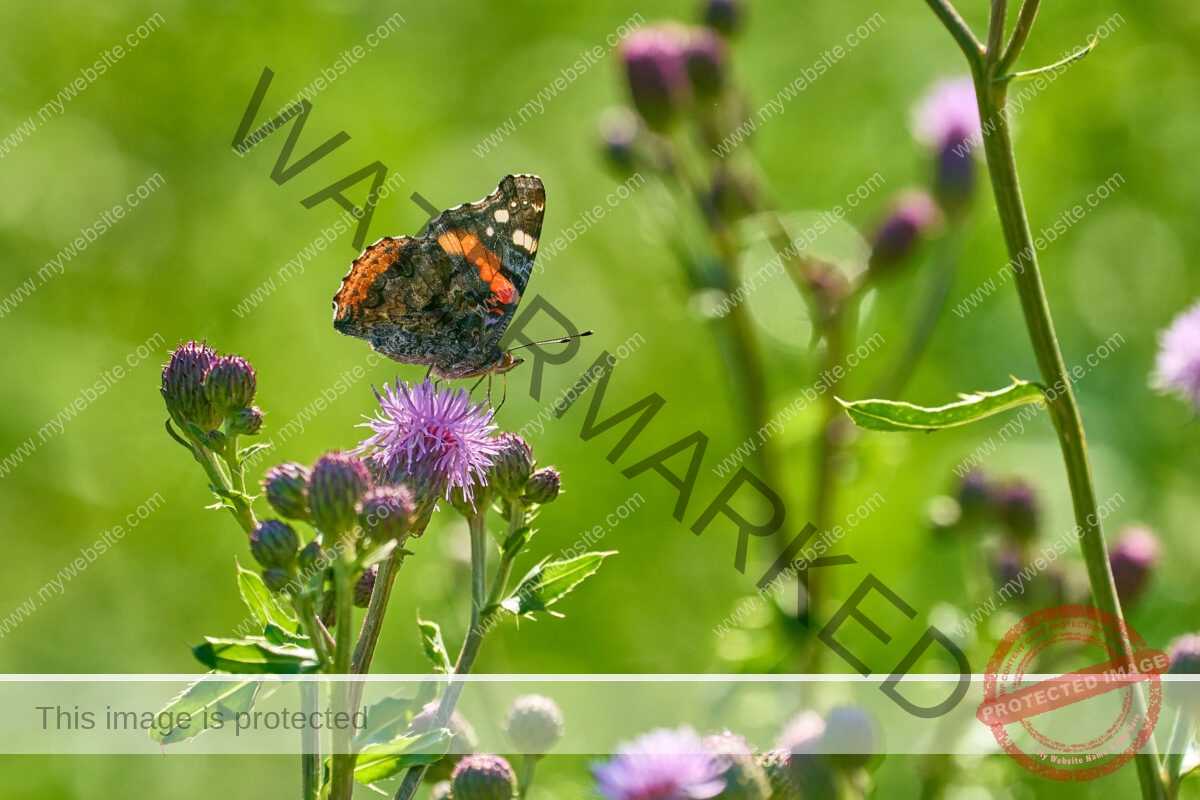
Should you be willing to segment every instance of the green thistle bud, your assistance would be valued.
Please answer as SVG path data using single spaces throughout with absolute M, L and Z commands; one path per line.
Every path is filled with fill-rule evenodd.
M 818 745 L 819 750 L 835 768 L 848 772 L 864 767 L 868 764 L 875 751 L 876 737 L 872 720 L 864 710 L 851 706 L 836 708 L 826 716 L 826 730 Z
M 346 452 L 333 452 L 320 457 L 311 471 L 308 487 L 309 505 L 313 519 L 318 528 L 328 533 L 343 533 L 353 530 L 357 524 L 357 506 L 370 485 L 370 477 L 366 467 L 358 458 Z
M 403 542 L 409 535 L 416 510 L 416 505 L 410 490 L 402 486 L 381 486 L 368 489 L 358 507 L 358 517 L 368 537 L 377 544 L 384 544 L 393 540 Z
M 279 568 L 271 568 L 263 571 L 262 576 L 264 583 L 268 589 L 274 592 L 280 592 L 284 590 L 290 581 L 291 577 L 287 570 Z
M 525 695 L 516 699 L 507 711 L 506 730 L 509 738 L 518 752 L 527 755 L 538 756 L 545 755 L 562 737 L 564 730 L 564 723 L 562 713 L 555 701 L 547 697 L 539 695 Z
M 368 608 L 374 589 L 377 577 L 377 566 L 372 566 L 363 572 L 354 585 L 354 605 L 359 608 Z
M 452 714 L 447 727 L 451 733 L 451 742 L 448 754 L 443 757 L 429 767 L 425 776 L 426 781 L 434 783 L 450 778 L 452 771 L 463 758 L 464 754 L 473 753 L 478 746 L 478 739 L 472 725 L 456 710 Z M 439 707 L 439 701 L 435 700 L 426 704 L 420 713 L 415 716 L 404 733 L 409 736 L 427 733 Z
M 161 392 L 171 419 L 184 435 L 191 436 L 186 422 L 190 422 L 206 432 L 216 429 L 221 424 L 222 416 L 212 405 L 204 391 L 205 376 L 217 357 L 215 352 L 205 344 L 191 341 L 178 347 L 172 354 L 162 373 Z
M 232 417 L 239 411 L 251 406 L 256 392 L 256 374 L 250 363 L 241 356 L 231 355 L 217 358 L 208 370 L 204 380 L 204 392 L 215 411 L 225 417 Z
M 533 473 L 526 485 L 524 499 L 526 503 L 534 505 L 543 505 L 551 502 L 558 497 L 561 491 L 561 480 L 558 471 L 552 467 L 545 467 Z
M 516 776 L 508 762 L 500 756 L 485 754 L 469 755 L 459 762 L 452 775 L 452 794 L 455 800 L 511 800 L 516 793 Z
M 289 462 L 275 466 L 268 470 L 262 483 L 267 500 L 273 509 L 284 518 L 302 521 L 311 521 L 311 516 L 308 508 L 307 487 L 310 474 L 308 468 L 295 462 Z
M 251 435 L 257 435 L 261 429 L 263 422 L 263 412 L 257 407 L 242 409 L 234 413 L 230 420 L 230 429 L 232 433 Z
M 706 750 L 714 755 L 721 769 L 726 788 L 716 796 L 718 800 L 767 800 L 770 796 L 770 786 L 765 772 L 756 760 L 748 744 L 741 736 L 726 731 L 721 733 L 708 736 L 703 739 L 703 744 Z
M 522 437 L 516 434 L 505 432 L 495 438 L 502 448 L 493 461 L 487 483 L 507 499 L 514 500 L 521 497 L 533 471 L 534 459 L 532 450 Z
M 792 781 L 790 763 L 791 753 L 785 749 L 773 749 L 759 756 L 757 761 L 764 771 L 771 789 L 770 800 L 803 800 L 803 796 Z
M 298 536 L 290 525 L 278 520 L 267 520 L 259 524 L 250 535 L 250 550 L 256 561 L 265 568 L 290 569 L 295 559 L 300 546 Z
M 305 580 L 312 575 L 324 568 L 324 564 L 318 563 L 323 560 L 325 555 L 319 539 L 314 539 L 301 549 L 297 562 L 298 568 Z

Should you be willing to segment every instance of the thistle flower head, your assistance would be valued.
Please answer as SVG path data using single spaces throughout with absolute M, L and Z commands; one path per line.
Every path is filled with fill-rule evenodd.
M 703 23 L 707 26 L 726 36 L 732 35 L 740 25 L 744 12 L 744 0 L 706 0 L 702 14 Z
M 250 546 L 251 552 L 256 561 L 265 568 L 274 568 L 289 569 L 295 560 L 300 546 L 299 538 L 290 525 L 278 520 L 267 520 L 258 524 L 250 535 Z
M 1189 634 L 1177 638 L 1169 645 L 1168 654 L 1170 664 L 1167 671 L 1169 675 L 1200 675 L 1200 634 Z M 1167 682 L 1166 691 L 1169 699 L 1187 711 L 1193 718 L 1200 717 L 1200 681 L 1189 681 L 1174 680 Z
M 162 372 L 161 392 L 171 419 L 186 434 L 188 429 L 185 423 L 190 422 L 205 432 L 215 430 L 222 423 L 222 416 L 213 406 L 204 390 L 205 377 L 217 358 L 216 352 L 205 344 L 190 341 L 176 348 Z
M 684 55 L 684 35 L 678 28 L 664 26 L 639 30 L 631 34 L 624 42 L 623 57 L 631 96 L 634 106 L 650 128 L 659 131 L 668 129 L 687 100 L 688 86 Z
M 500 756 L 488 754 L 478 754 L 464 757 L 454 769 L 451 780 L 452 784 L 452 796 L 457 800 L 512 800 L 516 792 L 516 777 L 512 768 L 506 760 Z
M 703 746 L 717 758 L 725 788 L 718 796 L 718 800 L 768 800 L 771 794 L 771 787 L 765 772 L 756 759 L 749 745 L 743 737 L 725 730 L 724 732 L 707 736 L 703 740 Z
M 724 788 L 719 761 L 705 749 L 700 738 L 691 728 L 683 727 L 676 730 L 659 729 L 643 735 L 632 742 L 621 744 L 614 759 L 593 767 L 599 793 L 610 800 L 706 800 L 717 796 Z
M 922 237 L 937 223 L 940 217 L 938 206 L 928 194 L 920 191 L 911 191 L 903 194 L 896 200 L 889 214 L 877 230 L 873 239 L 869 266 L 872 274 L 877 276 L 889 272 L 909 258 Z
M 776 747 L 791 752 L 799 751 L 803 752 L 812 751 L 816 743 L 821 737 L 825 730 L 825 723 L 821 716 L 814 711 L 806 711 L 799 714 L 786 724 L 776 740 Z
M 997 516 L 1011 538 L 1019 542 L 1029 541 L 1036 535 L 1040 514 L 1038 499 L 1033 486 L 1022 480 L 1013 480 L 1003 485 L 996 491 L 995 498 Z
M 416 505 L 411 492 L 407 487 L 390 485 L 373 487 L 366 492 L 358 508 L 359 519 L 367 535 L 378 544 L 384 544 L 394 539 L 401 543 L 410 532 L 416 511 Z
M 938 151 L 951 147 L 961 146 L 968 150 L 983 135 L 974 85 L 970 76 L 939 81 L 934 84 L 914 107 L 912 113 L 912 126 L 914 135 L 921 143 Z
M 601 116 L 598 124 L 602 147 L 606 162 L 617 174 L 624 177 L 634 172 L 636 155 L 635 146 L 638 130 L 638 122 L 637 115 L 627 107 L 617 106 L 606 110 Z
M 1122 604 L 1131 605 L 1139 600 L 1151 574 L 1161 555 L 1161 546 L 1155 534 L 1145 527 L 1132 526 L 1125 530 L 1110 552 L 1109 559 L 1117 591 Z
M 365 464 L 352 454 L 344 452 L 331 452 L 319 458 L 312 469 L 308 486 L 309 505 L 315 524 L 322 530 L 331 534 L 347 532 L 353 530 L 357 523 L 356 509 L 358 504 L 370 485 L 370 477 Z
M 721 93 L 725 82 L 726 56 L 726 42 L 710 28 L 698 28 L 688 38 L 684 52 L 684 60 L 690 84 L 696 98 L 703 101 L 711 101 Z
M 473 753 L 479 744 L 476 733 L 468 721 L 457 710 L 452 713 L 447 726 L 451 734 L 451 741 L 448 753 L 429 767 L 425 777 L 427 781 L 436 782 L 449 778 L 453 769 L 463 758 L 465 754 Z M 416 735 L 428 732 L 439 708 L 439 700 L 433 700 L 426 704 L 420 713 L 413 717 L 406 731 L 406 735 Z
M 310 519 L 307 496 L 309 475 L 307 467 L 294 462 L 288 462 L 271 467 L 265 475 L 262 483 L 265 495 L 273 510 L 288 519 L 306 521 Z
M 766 752 L 758 757 L 759 766 L 763 769 L 771 789 L 770 800 L 804 800 L 798 787 L 793 784 L 791 776 L 791 752 L 786 749 L 778 748 Z
M 559 472 L 553 467 L 545 467 L 534 472 L 530 477 L 525 489 L 524 501 L 532 505 L 543 505 L 551 502 L 558 497 L 561 492 L 561 478 Z
M 1190 404 L 1195 412 L 1200 413 L 1200 302 L 1175 318 L 1171 325 L 1159 335 L 1159 350 L 1156 361 L 1156 368 L 1151 381 L 1152 387 L 1164 393 L 1175 394 Z
M 471 488 L 474 481 L 486 484 L 486 472 L 500 450 L 500 444 L 491 435 L 497 426 L 490 424 L 485 404 L 471 405 L 467 390 L 438 390 L 428 380 L 413 387 L 397 379 L 394 387 L 385 384 L 383 394 L 376 393 L 382 409 L 364 425 L 374 432 L 354 452 L 365 453 L 380 473 L 390 476 L 391 481 L 412 485 L 418 498 L 425 499 L 409 477 L 432 486 L 444 480 L 440 490 L 448 500 L 450 489 L 457 486 L 472 500 Z
M 495 440 L 499 448 L 490 471 L 488 484 L 504 497 L 510 500 L 518 499 L 523 493 L 533 471 L 534 462 L 533 451 L 523 438 L 516 434 L 505 432 L 498 435 Z
M 852 706 L 844 706 L 833 709 L 826 717 L 825 731 L 820 740 L 818 748 L 831 764 L 840 769 L 850 771 L 864 767 L 870 760 L 876 749 L 876 736 L 874 722 L 864 709 Z
M 251 406 L 256 392 L 256 373 L 251 364 L 241 356 L 228 355 L 216 358 L 207 371 L 204 381 L 205 394 L 216 411 L 226 417 L 231 417 L 239 411 Z

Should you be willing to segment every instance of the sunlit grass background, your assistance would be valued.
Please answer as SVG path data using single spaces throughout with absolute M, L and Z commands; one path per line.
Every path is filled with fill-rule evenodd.
M 244 316 L 233 310 L 342 213 L 331 202 L 306 211 L 299 200 L 377 159 L 404 176 L 402 189 L 380 203 L 368 238 L 415 232 L 428 215 L 406 198 L 415 190 L 439 208 L 482 197 L 508 172 L 539 173 L 549 193 L 543 242 L 614 191 L 619 181 L 601 165 L 595 124 L 603 108 L 624 100 L 617 53 L 608 54 L 482 159 L 473 150 L 575 60 L 632 17 L 694 19 L 693 2 L 563 4 L 542 2 L 345 5 L 332 2 L 9 4 L 0 27 L 0 139 L 23 123 L 92 62 L 157 12 L 164 24 L 0 160 L 0 299 L 32 276 L 106 210 L 157 172 L 166 183 L 0 320 L 0 459 L 17 449 L 106 371 L 157 333 L 167 343 L 0 479 L 5 514 L 0 616 L 23 603 L 89 544 L 157 492 L 164 506 L 0 641 L 0 669 L 11 673 L 192 672 L 187 643 L 228 632 L 245 615 L 233 583 L 233 556 L 248 557 L 243 534 L 209 503 L 199 470 L 163 433 L 157 370 L 175 341 L 201 337 L 256 364 L 269 435 L 367 357 L 367 346 L 332 331 L 329 302 L 354 255 L 346 235 Z M 1183 0 L 1045 3 L 1023 67 L 1054 61 L 1118 11 L 1126 21 L 1088 58 L 1030 103 L 1015 124 L 1025 197 L 1036 230 L 1118 171 L 1126 185 L 1042 254 L 1043 273 L 1068 365 L 1077 363 L 1116 332 L 1126 343 L 1077 385 L 1101 498 L 1124 496 L 1108 531 L 1138 519 L 1159 530 L 1168 554 L 1130 620 L 1155 648 L 1199 624 L 1196 456 L 1200 435 L 1185 407 L 1148 389 L 1157 331 L 1197 295 L 1200 197 L 1200 6 Z M 621 553 L 560 606 L 569 618 L 501 628 L 488 639 L 478 669 L 497 672 L 728 672 L 790 646 L 764 618 L 722 639 L 712 629 L 751 592 L 769 554 L 754 543 L 745 576 L 732 567 L 735 537 L 726 523 L 695 537 L 687 528 L 724 482 L 709 469 L 745 439 L 710 326 L 694 314 L 672 255 L 644 223 L 654 194 L 635 192 L 553 260 L 530 284 L 579 325 L 598 330 L 569 365 L 547 368 L 542 403 L 528 397 L 529 370 L 513 372 L 499 423 L 514 430 L 526 424 L 600 353 L 639 335 L 645 343 L 615 369 L 606 409 L 658 392 L 668 405 L 617 466 L 604 460 L 617 436 L 580 441 L 581 408 L 530 437 L 540 462 L 561 468 L 567 493 L 542 513 L 534 551 L 557 553 L 639 491 L 648 501 L 602 540 Z M 736 75 L 757 108 L 876 11 L 887 23 L 759 129 L 752 145 L 783 209 L 823 211 L 878 171 L 887 184 L 847 220 L 868 231 L 893 193 L 925 179 L 930 165 L 908 132 L 909 107 L 934 79 L 963 73 L 962 56 L 922 2 L 757 4 L 736 49 Z M 844 598 L 869 569 L 925 615 L 940 606 L 969 607 L 957 560 L 929 535 L 923 512 L 930 497 L 954 489 L 952 467 L 996 430 L 986 424 L 932 436 L 866 437 L 840 496 L 839 516 L 878 491 L 887 502 L 841 544 L 862 565 L 825 578 L 827 597 Z M 288 758 L 88 758 L 7 759 L 6 796 L 295 797 L 299 772 Z M 947 310 L 906 399 L 932 404 L 1037 374 L 1011 285 L 961 320 Z M 445 514 L 402 572 L 376 663 L 378 671 L 422 671 L 413 613 L 440 620 L 455 643 L 467 620 L 466 528 Z M 228 146 L 264 65 L 276 73 L 256 126 L 398 10 L 406 22 L 317 96 L 297 154 L 344 129 L 352 140 L 282 187 L 268 178 L 286 134 L 273 136 L 241 159 Z M 1042 489 L 1047 539 L 1072 525 L 1064 474 L 1047 418 L 988 460 L 993 474 L 1028 476 Z M 272 456 L 303 461 L 358 442 L 355 426 L 373 405 L 370 385 L 424 371 L 381 363 Z M 676 496 L 652 473 L 627 481 L 619 469 L 699 428 L 713 439 L 684 525 L 670 517 Z M 982 187 L 952 305 L 1007 262 L 986 184 Z M 1048 786 L 1001 760 L 965 779 L 995 792 L 1012 781 L 1026 787 L 1006 796 L 1113 796 L 1133 789 L 1132 769 L 1092 786 Z M 777 442 L 785 460 L 789 528 L 806 522 L 814 417 L 793 422 Z M 773 411 L 815 380 L 806 353 L 763 334 Z M 861 328 L 899 342 L 918 272 L 915 268 L 876 296 Z M 879 773 L 881 797 L 913 796 L 917 780 L 910 760 L 891 758 Z M 892 648 L 847 632 L 878 669 L 889 669 L 920 632 L 921 620 Z M 547 786 L 562 797 L 584 789 L 582 759 L 566 759 L 547 770 Z M 885 346 L 838 391 L 858 397 L 889 356 Z M 985 3 L 963 0 L 964 12 L 981 28 Z

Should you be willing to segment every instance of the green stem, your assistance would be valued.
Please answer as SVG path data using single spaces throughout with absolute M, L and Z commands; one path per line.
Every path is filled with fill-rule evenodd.
M 1067 471 L 1076 521 L 1082 533 L 1080 541 L 1094 604 L 1120 621 L 1122 617 L 1101 526 L 1081 418 L 1056 336 L 1037 261 L 1037 256 L 1020 189 L 1011 137 L 1005 108 L 1007 83 L 992 81 L 1000 61 L 1015 61 L 1020 52 L 1011 48 L 1002 57 L 994 50 L 978 57 L 965 48 L 975 81 L 990 176 L 1009 255 L 1016 263 L 1027 262 L 1027 267 L 1015 276 L 1024 318 L 1044 385 L 1058 394 L 1048 403 Z M 1153 740 L 1135 757 L 1143 798 L 1151 800 L 1166 798 Z M 1145 718 L 1145 698 L 1139 686 L 1133 689 L 1134 711 Z M 946 21 L 947 0 L 927 0 L 930 6 Z M 1132 647 L 1124 636 L 1120 644 L 1125 654 L 1132 658 Z M 947 26 L 961 43 L 961 33 L 948 21 Z M 1028 36 L 1028 30 L 1013 38 L 1022 44 Z M 1025 26 L 1033 24 L 1031 13 Z M 1022 8 L 1022 18 L 1030 5 Z M 989 39 L 996 40 L 995 30 Z
M 1001 75 L 1008 72 L 1012 68 L 1023 49 L 1032 30 L 1033 24 L 1040 6 L 1041 0 L 1024 0 L 1019 16 L 1010 41 L 1007 48 L 998 61 L 996 67 L 996 75 Z
M 321 754 L 320 732 L 317 728 L 305 725 L 301 736 L 302 756 L 302 800 L 319 800 L 322 778 L 323 761 Z M 302 712 L 307 718 L 318 709 L 318 683 L 311 681 L 305 681 L 300 684 L 301 704 Z
M 537 763 L 539 756 L 525 754 L 522 758 L 518 773 L 518 798 L 524 800 L 533 782 Z
M 231 493 L 238 491 L 217 460 L 217 456 L 209 449 L 193 445 L 193 453 L 196 459 L 204 469 L 209 480 L 212 485 Z M 250 534 L 258 524 L 250 505 L 235 495 L 230 498 L 223 498 L 232 503 L 229 509 L 246 534 Z M 240 491 L 244 496 L 244 480 Z
M 335 645 L 333 673 L 340 676 L 349 676 L 352 657 L 353 589 L 353 558 L 348 547 L 334 563 L 337 631 Z M 353 777 L 355 756 L 351 751 L 351 735 L 349 730 L 334 729 L 330 800 L 349 800 L 353 789 Z M 350 712 L 351 681 L 348 677 L 334 683 L 336 695 L 335 710 L 343 712 Z

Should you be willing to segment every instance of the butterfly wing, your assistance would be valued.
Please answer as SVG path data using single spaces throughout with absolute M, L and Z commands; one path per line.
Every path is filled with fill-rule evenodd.
M 367 340 L 378 351 L 402 363 L 425 364 L 447 378 L 467 377 L 489 371 L 501 358 L 498 342 L 514 316 L 532 269 L 545 208 L 544 186 L 537 176 L 517 175 L 505 177 L 492 194 L 477 203 L 464 204 L 445 211 L 431 222 L 425 237 L 382 238 L 355 261 L 334 300 L 334 325 L 338 331 Z

